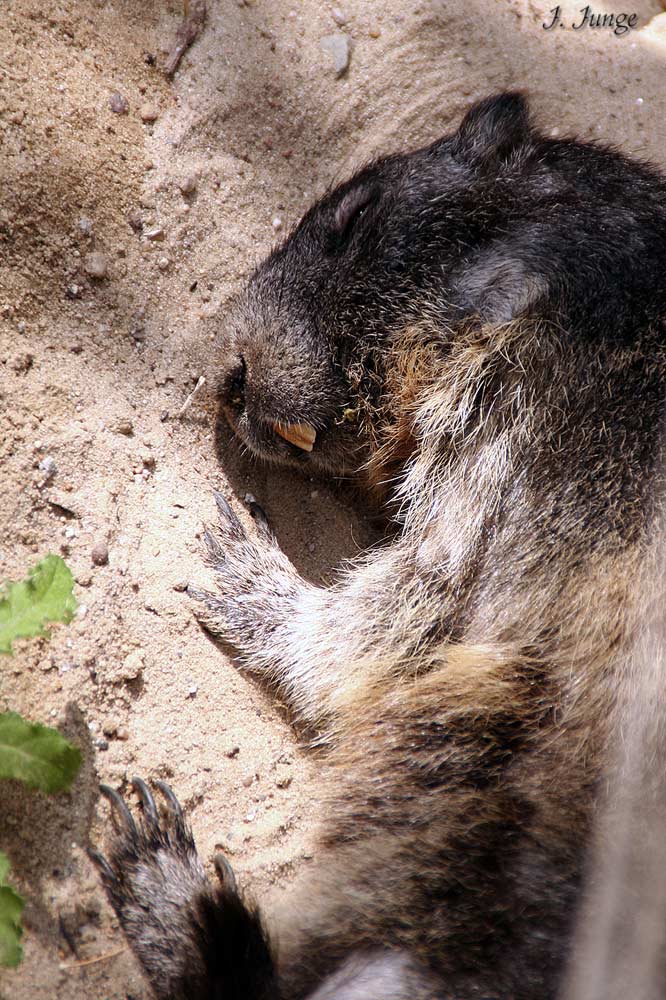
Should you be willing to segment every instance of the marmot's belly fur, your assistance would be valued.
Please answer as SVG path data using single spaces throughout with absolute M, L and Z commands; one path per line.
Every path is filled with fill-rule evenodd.
M 123 831 L 98 862 L 112 902 L 158 997 L 308 1000 L 544 1000 L 556 997 L 566 968 L 594 806 L 635 679 L 628 665 L 654 581 L 651 543 L 661 460 L 660 424 L 666 379 L 666 184 L 659 172 L 599 146 L 546 138 L 531 126 L 523 98 L 507 93 L 474 106 L 456 132 L 423 149 L 378 161 L 321 199 L 255 273 L 225 323 L 219 379 L 222 410 L 246 445 L 269 461 L 340 475 L 356 473 L 382 496 L 399 529 L 391 542 L 367 554 L 326 590 L 301 579 L 261 519 L 248 528 L 219 496 L 220 528 L 206 540 L 219 585 L 216 594 L 193 592 L 205 624 L 238 648 L 243 665 L 275 682 L 302 721 L 326 733 L 327 757 L 322 783 L 329 804 L 314 869 L 268 924 L 239 891 L 226 861 L 218 861 L 219 886 L 208 882 L 172 793 L 162 820 L 146 786 L 138 785 L 144 816 L 139 826 L 111 791 Z

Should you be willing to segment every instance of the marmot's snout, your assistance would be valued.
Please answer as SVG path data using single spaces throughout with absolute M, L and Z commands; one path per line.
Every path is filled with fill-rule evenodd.
M 247 447 L 261 457 L 281 464 L 300 465 L 307 463 L 320 469 L 341 474 L 358 468 L 363 444 L 359 439 L 359 428 L 349 421 L 351 389 L 328 341 L 296 310 L 279 301 L 279 285 L 267 279 L 260 284 L 251 285 L 243 299 L 239 300 L 227 324 L 217 385 L 221 407 L 230 425 Z
M 317 435 L 316 428 L 307 420 L 294 421 L 282 419 L 269 420 L 266 421 L 270 430 L 278 437 L 292 445 L 298 450 L 312 452 Z M 226 404 L 237 417 L 241 417 L 246 410 L 246 396 L 245 389 L 247 369 L 245 358 L 241 355 L 237 364 L 229 369 L 223 388 L 223 394 Z

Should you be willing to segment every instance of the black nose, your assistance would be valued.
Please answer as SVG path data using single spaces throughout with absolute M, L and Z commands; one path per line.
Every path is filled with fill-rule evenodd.
M 244 404 L 245 396 L 246 366 L 245 359 L 241 355 L 239 361 L 235 368 L 231 371 L 227 379 L 226 386 L 226 396 L 229 403 L 235 407 L 241 408 Z

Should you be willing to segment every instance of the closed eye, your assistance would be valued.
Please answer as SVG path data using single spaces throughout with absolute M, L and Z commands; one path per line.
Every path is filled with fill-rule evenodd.
M 363 216 L 370 205 L 377 199 L 378 193 L 377 187 L 373 185 L 364 185 L 347 192 L 342 198 L 335 211 L 333 222 L 333 233 L 339 239 L 344 239 L 350 235 L 354 227 Z

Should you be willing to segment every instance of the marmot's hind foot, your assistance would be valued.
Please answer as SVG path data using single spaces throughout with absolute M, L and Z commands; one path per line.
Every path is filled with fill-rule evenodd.
M 214 859 L 220 886 L 214 887 L 207 878 L 183 812 L 172 790 L 164 782 L 155 782 L 164 800 L 165 808 L 161 813 L 147 784 L 137 777 L 132 782 L 141 803 L 141 818 L 137 821 L 120 794 L 106 785 L 99 788 L 110 803 L 116 835 L 106 856 L 92 850 L 88 852 L 100 871 L 107 894 L 134 951 L 144 967 L 158 998 L 197 1000 L 217 995 L 210 987 L 215 984 L 227 1000 L 238 1000 L 250 996 L 268 1000 L 275 995 L 273 964 L 268 943 L 258 912 L 241 897 L 230 865 L 221 854 Z

